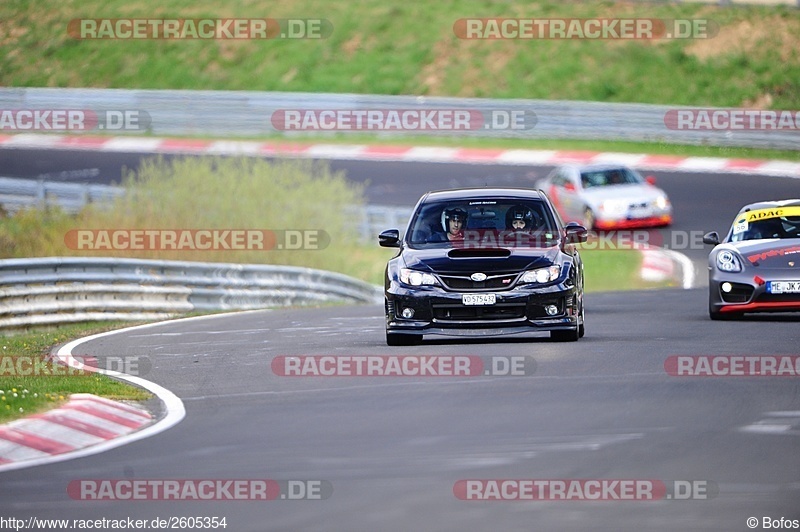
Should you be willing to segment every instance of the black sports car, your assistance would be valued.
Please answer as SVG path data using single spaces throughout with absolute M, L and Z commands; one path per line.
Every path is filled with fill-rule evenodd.
M 583 264 L 575 245 L 586 241 L 588 230 L 576 223 L 564 224 L 544 192 L 525 189 L 478 188 L 430 192 L 419 199 L 402 240 L 397 229 L 385 230 L 379 237 L 380 246 L 399 248 L 399 253 L 387 263 L 385 281 L 386 340 L 389 345 L 406 345 L 419 342 L 425 334 L 469 335 L 484 336 L 549 330 L 552 339 L 573 342 L 584 335 Z
M 706 233 L 703 240 L 706 244 L 715 245 L 709 256 L 709 313 L 711 318 L 716 320 L 736 317 L 748 312 L 800 311 L 800 199 L 775 202 L 761 202 L 744 206 L 737 215 L 725 239 L 721 243 L 717 232 Z

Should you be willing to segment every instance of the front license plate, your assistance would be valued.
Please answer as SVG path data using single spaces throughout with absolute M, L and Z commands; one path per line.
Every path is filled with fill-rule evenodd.
M 773 294 L 789 294 L 800 293 L 800 281 L 768 281 L 766 285 L 766 292 Z
M 481 306 L 492 305 L 496 304 L 496 294 L 462 294 L 462 302 L 464 305 L 477 306 Z
M 631 208 L 628 214 L 628 218 L 631 219 L 645 218 L 651 216 L 651 211 L 647 208 Z

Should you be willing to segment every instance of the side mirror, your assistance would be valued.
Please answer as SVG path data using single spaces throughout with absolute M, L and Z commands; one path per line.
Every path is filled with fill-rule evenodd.
M 399 230 L 395 229 L 392 229 L 381 232 L 378 238 L 380 247 L 400 248 L 399 239 L 400 241 Z
M 711 245 L 715 246 L 720 244 L 719 234 L 715 231 L 713 231 L 705 234 L 702 239 L 704 244 Z
M 575 184 L 570 181 L 569 181 L 564 184 L 564 189 L 571 192 L 575 192 L 576 190 Z
M 565 225 L 566 237 L 566 242 L 571 244 L 584 243 L 588 240 L 588 231 L 585 227 L 581 225 L 576 222 L 570 222 Z
M 652 175 L 650 175 L 645 178 L 646 182 L 650 184 L 651 185 L 655 185 L 656 183 L 656 177 Z

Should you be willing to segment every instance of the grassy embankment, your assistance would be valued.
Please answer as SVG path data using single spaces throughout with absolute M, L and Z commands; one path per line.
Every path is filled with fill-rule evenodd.
M 61 327 L 57 330 L 32 332 L 0 338 L 0 423 L 48 409 L 64 402 L 70 393 L 90 393 L 118 400 L 145 400 L 151 395 L 142 389 L 96 374 L 74 370 L 66 370 L 64 366 L 53 366 L 50 361 L 37 365 L 32 361 L 39 360 L 43 361 L 50 353 L 52 347 L 77 337 L 86 336 L 114 328 L 119 325 L 104 323 L 87 323 Z
M 157 4 L 124 0 L 41 1 L 11 0 L 0 4 L 0 44 L 8 53 L 0 54 L 0 86 L 15 86 L 328 92 L 591 101 L 800 110 L 800 20 L 791 6 L 720 6 L 689 3 L 613 2 L 594 3 L 549 1 L 512 5 L 502 1 L 417 3 L 358 0 L 351 2 L 300 0 L 290 3 L 265 1 L 165 0 Z M 227 18 L 323 18 L 332 30 L 325 39 L 80 40 L 69 35 L 69 21 L 85 18 Z M 457 37 L 453 26 L 458 19 L 467 17 L 550 18 L 625 18 L 707 20 L 708 36 L 682 39 L 542 39 L 468 40 Z M 800 152 L 681 146 L 655 143 L 584 141 L 449 139 L 445 137 L 412 139 L 348 136 L 332 138 L 337 142 L 407 142 L 431 144 L 552 149 L 574 149 L 749 158 L 800 159 Z
M 157 4 L 126 0 L 6 0 L 0 7 L 4 54 L 0 55 L 0 86 L 23 86 L 332 92 L 655 103 L 698 106 L 800 108 L 800 21 L 793 7 L 755 6 L 721 6 L 687 3 L 613 2 L 592 3 L 473 1 L 449 0 L 431 3 L 388 2 L 381 0 L 330 2 L 326 0 L 267 1 L 163 0 Z M 326 19 L 333 27 L 330 37 L 322 39 L 216 40 L 78 40 L 67 34 L 70 20 L 86 18 L 204 18 L 237 17 Z M 708 38 L 644 40 L 554 39 L 466 40 L 455 36 L 454 21 L 468 17 L 549 18 L 610 18 L 700 19 L 710 21 Z

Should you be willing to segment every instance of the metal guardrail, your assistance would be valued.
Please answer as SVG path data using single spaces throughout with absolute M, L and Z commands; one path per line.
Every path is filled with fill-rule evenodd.
M 56 206 L 69 213 L 76 213 L 89 203 L 103 204 L 125 193 L 125 188 L 106 185 L 91 185 L 19 178 L 0 177 L 0 206 L 6 212 L 12 214 L 23 208 L 47 208 Z M 389 228 L 404 229 L 413 211 L 411 207 L 399 207 L 370 205 L 362 208 L 352 208 L 347 214 L 358 229 L 361 240 L 365 242 L 374 242 L 378 233 Z
M 0 329 L 17 329 L 38 325 L 49 325 L 92 320 L 141 320 L 162 319 L 198 310 L 254 309 L 275 306 L 314 304 L 331 302 L 374 303 L 382 301 L 382 292 L 380 288 L 342 274 L 306 268 L 284 266 L 104 258 L 49 257 L 45 258 L 0 260 Z
M 69 213 L 76 213 L 89 203 L 102 203 L 107 202 L 125 193 L 123 188 L 106 185 L 70 183 L 19 178 L 0 177 L 0 204 L 5 212 L 13 213 L 23 208 L 31 207 L 44 208 L 57 206 Z
M 800 145 L 800 130 L 767 130 L 699 131 L 669 129 L 664 122 L 668 112 L 692 108 L 660 105 L 514 99 L 481 99 L 343 94 L 231 91 L 21 88 L 0 88 L 0 110 L 48 110 L 52 109 L 106 111 L 145 111 L 150 118 L 147 131 L 116 130 L 111 133 L 226 137 L 261 136 L 280 134 L 291 138 L 296 133 L 277 130 L 272 123 L 272 114 L 279 110 L 333 109 L 338 110 L 469 110 L 488 115 L 495 111 L 517 111 L 536 115 L 536 125 L 529 129 L 509 129 L 479 128 L 470 130 L 448 131 L 417 129 L 410 133 L 417 135 L 480 137 L 505 137 L 535 139 L 582 139 L 623 140 L 786 149 L 798 149 Z M 378 133 L 382 137 L 402 135 L 410 132 L 385 130 Z M 321 138 L 334 133 L 318 132 Z M 304 136 L 315 133 L 303 131 Z

